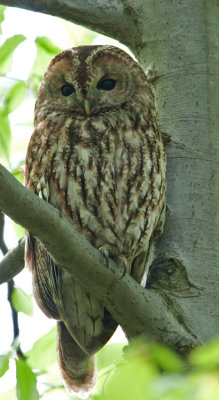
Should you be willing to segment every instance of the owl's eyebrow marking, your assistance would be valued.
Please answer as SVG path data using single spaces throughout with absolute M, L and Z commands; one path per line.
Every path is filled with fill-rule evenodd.
M 78 88 L 79 87 L 83 89 L 81 90 L 83 95 L 86 95 L 87 91 L 85 87 L 85 83 L 87 80 L 87 74 L 86 67 L 84 63 L 82 63 L 78 69 L 76 75 L 76 80 L 78 84 Z

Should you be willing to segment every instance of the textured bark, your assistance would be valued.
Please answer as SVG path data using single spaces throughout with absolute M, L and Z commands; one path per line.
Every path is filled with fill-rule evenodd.
M 88 0 L 84 1 L 78 0 L 35 0 L 31 1 L 27 0 L 1 0 L 0 4 L 15 7 L 24 8 L 28 10 L 44 13 L 60 17 L 107 35 L 116 38 L 122 42 L 126 42 L 126 37 L 129 36 L 129 45 L 136 43 L 141 33 L 140 26 L 138 29 L 138 18 L 136 18 L 136 11 L 140 16 L 142 6 L 140 1 L 134 2 L 127 0 L 120 1 L 118 0 Z
M 168 0 L 164 1 L 152 0 L 73 1 L 1 1 L 2 4 L 12 5 L 60 16 L 114 37 L 129 46 L 144 68 L 148 71 L 156 95 L 159 124 L 167 142 L 167 180 L 168 184 L 167 197 L 168 211 L 164 234 L 157 245 L 157 258 L 152 266 L 148 283 L 148 289 L 144 291 L 136 285 L 134 301 L 142 304 L 146 318 L 152 317 L 144 327 L 145 333 L 165 342 L 176 348 L 181 348 L 182 332 L 186 332 L 185 337 L 193 337 L 188 347 L 207 340 L 219 332 L 219 315 L 218 311 L 219 295 L 219 166 L 218 160 L 219 148 L 219 117 L 218 113 L 219 99 L 219 77 L 218 73 L 219 55 L 219 5 L 218 0 L 186 0 L 182 2 Z M 133 336 L 134 324 L 138 324 L 134 311 L 128 336 Z M 132 295 L 127 293 L 127 313 L 130 317 Z M 150 298 L 150 307 L 140 301 L 141 296 Z M 116 286 L 109 286 L 113 297 L 119 285 L 114 282 Z M 118 322 L 124 327 L 123 317 L 117 313 Z M 116 313 L 115 307 L 119 308 L 118 303 L 109 310 Z M 126 281 L 126 277 L 122 282 L 121 287 Z M 142 293 L 138 298 L 138 291 Z

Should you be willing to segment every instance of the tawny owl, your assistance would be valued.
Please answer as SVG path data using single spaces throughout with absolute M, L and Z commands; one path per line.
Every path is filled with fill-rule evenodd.
M 156 120 L 153 94 L 146 76 L 138 63 L 122 50 L 112 46 L 81 46 L 61 52 L 51 62 L 39 89 L 35 110 L 35 128 L 28 147 L 25 178 L 27 187 L 59 210 L 91 244 L 116 261 L 119 267 L 127 270 L 137 282 L 144 284 L 147 271 L 153 257 L 153 247 L 155 238 L 162 232 L 165 213 L 165 156 L 161 135 Z M 32 269 L 34 294 L 39 305 L 47 316 L 58 319 L 58 356 L 62 374 L 67 387 L 76 391 L 89 390 L 95 380 L 95 366 L 93 354 L 106 343 L 118 325 L 101 303 L 91 293 L 86 293 L 73 276 L 58 267 L 44 248 L 36 239 L 29 235 L 26 248 L 26 263 Z

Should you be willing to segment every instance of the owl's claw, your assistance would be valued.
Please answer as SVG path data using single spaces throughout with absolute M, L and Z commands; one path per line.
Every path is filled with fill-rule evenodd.
M 106 261 L 107 268 L 109 268 L 109 257 L 110 259 L 109 255 L 109 251 L 105 248 L 102 246 L 99 248 L 100 251 L 103 255 Z
M 121 268 L 122 270 L 122 274 L 120 278 L 118 279 L 121 280 L 126 274 L 128 269 L 127 266 L 127 262 L 123 257 L 117 256 L 112 256 L 112 258 L 117 264 L 120 270 Z M 104 246 L 100 246 L 102 247 L 99 247 L 100 252 L 101 252 L 106 260 L 107 268 L 109 267 L 109 262 L 111 254 L 110 253 L 108 249 L 107 250 Z
M 123 268 L 122 274 L 120 278 L 118 279 L 120 280 L 126 275 L 127 271 L 127 264 L 126 260 L 124 260 L 123 258 L 118 261 L 120 261 L 119 266 L 121 268 Z

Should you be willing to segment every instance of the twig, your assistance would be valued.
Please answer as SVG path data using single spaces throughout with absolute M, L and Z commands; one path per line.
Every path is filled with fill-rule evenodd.
M 15 341 L 19 336 L 19 330 L 18 313 L 14 308 L 11 298 L 14 287 L 14 281 L 15 280 L 11 279 L 7 282 L 8 290 L 8 299 L 10 306 L 12 315 L 13 329 L 13 344 Z M 5 222 L 4 215 L 0 210 L 0 249 L 4 255 L 8 252 L 8 249 L 4 240 L 4 228 Z M 25 357 L 21 349 L 20 344 L 16 349 L 17 356 L 20 358 L 25 358 Z

